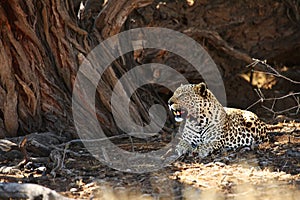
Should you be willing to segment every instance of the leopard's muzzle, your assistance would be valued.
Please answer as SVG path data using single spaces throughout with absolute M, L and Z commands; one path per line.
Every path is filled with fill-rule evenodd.
M 186 116 L 186 112 L 185 110 L 180 108 L 175 108 L 178 107 L 174 105 L 177 105 L 173 102 L 169 101 L 168 104 L 170 111 L 174 114 L 175 118 L 175 121 L 178 122 L 182 122 Z

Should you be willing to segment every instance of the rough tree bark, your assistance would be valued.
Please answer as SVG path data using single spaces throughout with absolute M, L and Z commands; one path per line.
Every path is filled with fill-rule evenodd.
M 64 132 L 73 134 L 72 125 L 71 100 L 71 93 L 74 79 L 81 61 L 96 45 L 104 39 L 119 32 L 126 18 L 133 9 L 150 4 L 151 0 L 109 1 L 102 13 L 98 16 L 102 8 L 98 1 L 86 0 L 87 9 L 83 11 L 81 21 L 77 16 L 79 9 L 80 1 L 35 0 L 23 1 L 18 0 L 6 1 L 0 1 L 0 23 L 1 27 L 0 48 L 0 76 L 1 80 L 0 87 L 0 121 L 1 137 L 10 137 L 36 131 L 42 131 L 51 130 L 59 133 Z M 105 112 L 109 112 L 109 99 L 103 90 L 99 95 L 101 100 L 99 109 L 102 114 L 98 115 L 99 119 L 110 132 L 115 131 L 113 121 Z M 106 75 L 112 88 L 117 79 L 113 71 L 109 71 Z M 90 23 L 97 22 L 95 27 L 86 22 L 88 18 Z M 102 20 L 106 20 L 111 23 L 105 23 L 100 25 Z
M 166 4 L 151 0 L 110 0 L 104 5 L 102 1 L 92 0 L 83 0 L 86 9 L 81 12 L 81 18 L 77 17 L 81 0 L 68 0 L 64 1 L 54 0 L 0 0 L 0 137 L 11 137 L 37 131 L 53 131 L 57 133 L 63 132 L 75 137 L 73 127 L 71 107 L 71 95 L 73 83 L 79 66 L 85 56 L 101 41 L 125 29 L 147 26 L 159 26 L 181 31 L 193 37 L 206 47 L 221 69 L 225 79 L 238 75 L 243 65 L 249 63 L 251 57 L 255 57 L 272 60 L 278 62 L 295 64 L 299 62 L 298 52 L 300 48 L 299 27 L 299 4 L 294 0 L 278 1 L 246 1 L 233 3 L 225 1 L 195 1 L 194 5 L 189 5 L 184 1 L 166 1 Z M 134 66 L 134 60 L 125 59 L 125 63 L 113 62 L 114 70 L 108 70 L 103 78 L 107 83 L 104 88 L 98 88 L 98 105 L 97 115 L 100 123 L 108 134 L 115 134 L 117 130 L 110 113 L 110 96 L 112 89 L 118 78 L 118 73 L 126 71 L 130 67 Z M 185 71 L 189 80 L 198 80 L 194 73 L 189 73 L 184 65 L 180 66 L 178 62 L 171 57 L 160 52 L 154 54 L 149 51 L 150 59 L 144 54 L 145 59 L 139 59 L 140 62 L 149 62 L 156 59 L 181 71 Z M 147 119 L 147 111 L 139 95 L 133 95 L 133 115 L 139 116 L 143 119 Z

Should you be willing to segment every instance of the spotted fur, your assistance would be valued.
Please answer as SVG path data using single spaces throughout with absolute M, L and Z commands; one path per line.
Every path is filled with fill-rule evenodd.
M 236 149 L 245 146 L 253 146 L 253 145 L 267 140 L 266 129 L 265 123 L 259 120 L 257 116 L 252 112 L 233 108 L 227 108 L 222 106 L 208 88 L 204 82 L 199 84 L 192 84 L 182 85 L 178 88 L 176 90 L 168 102 L 170 108 L 174 113 L 176 121 L 182 121 L 181 117 L 183 113 L 186 113 L 182 135 L 179 143 L 176 148 L 179 155 L 187 153 L 197 153 L 199 157 L 205 157 L 213 151 L 225 148 L 228 149 Z

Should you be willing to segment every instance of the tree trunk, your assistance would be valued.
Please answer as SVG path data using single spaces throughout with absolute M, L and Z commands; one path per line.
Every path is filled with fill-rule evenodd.
M 70 42 L 76 43 L 72 38 L 77 34 L 81 36 L 88 34 L 79 28 L 72 21 L 69 14 L 64 10 L 66 5 L 62 5 L 57 1 L 23 1 L 14 0 L 10 1 L 1 1 L 0 8 L 1 40 L 0 39 L 1 53 L 1 100 L 0 104 L 2 113 L 1 122 L 4 136 L 13 136 L 39 130 L 43 131 L 47 130 L 64 131 L 70 123 L 70 103 L 71 77 L 75 74 L 78 61 L 76 61 L 76 48 L 71 48 Z M 74 36 L 69 38 L 67 37 L 66 32 L 73 32 Z
M 51 130 L 59 133 L 64 132 L 74 134 L 71 107 L 71 93 L 76 73 L 83 58 L 100 42 L 104 39 L 119 32 L 126 18 L 132 10 L 142 6 L 148 5 L 151 1 L 128 0 L 114 1 L 109 1 L 101 15 L 97 15 L 102 9 L 102 4 L 99 5 L 99 1 L 91 0 L 85 1 L 86 7 L 79 20 L 77 15 L 79 11 L 80 1 L 70 0 L 66 1 L 48 0 L 43 1 L 35 0 L 22 1 L 18 0 L 0 1 L 0 20 L 1 28 L 0 49 L 0 74 L 1 79 L 0 88 L 0 106 L 1 116 L 0 121 L 1 137 L 9 137 L 26 134 L 30 132 Z M 99 120 L 109 133 L 115 132 L 115 125 L 109 114 L 109 104 L 110 98 L 107 97 L 117 79 L 114 71 L 109 71 L 106 75 L 110 88 L 106 88 L 106 92 L 99 93 L 100 98 L 99 109 Z M 101 20 L 113 21 L 111 25 L 105 23 L 100 26 Z M 97 21 L 96 27 L 92 24 Z M 114 10 L 113 14 L 109 12 Z
M 103 40 L 123 30 L 137 27 L 154 26 L 166 27 L 183 32 L 197 40 L 207 49 L 220 68 L 226 81 L 238 76 L 243 66 L 251 61 L 251 56 L 278 62 L 295 64 L 300 62 L 298 52 L 300 48 L 299 25 L 299 4 L 295 1 L 248 1 L 236 3 L 213 1 L 198 1 L 193 5 L 184 1 L 161 3 L 151 0 L 110 0 L 104 3 L 98 0 L 82 0 L 86 8 L 78 15 L 81 0 L 68 0 L 64 1 L 52 0 L 0 0 L 0 137 L 11 137 L 37 131 L 53 131 L 57 133 L 70 133 L 69 136 L 75 137 L 72 118 L 71 101 L 72 90 L 77 71 L 82 61 L 89 52 Z M 111 114 L 110 99 L 112 89 L 120 76 L 136 64 L 132 54 L 124 56 L 122 63 L 117 60 L 112 64 L 114 70 L 108 70 L 104 75 L 105 86 L 97 88 L 97 118 L 107 134 L 116 134 L 118 129 Z M 188 70 L 185 65 L 169 56 L 160 56 L 162 52 L 150 50 L 138 62 L 145 62 L 158 61 L 171 66 L 180 71 L 184 71 L 188 79 L 194 81 L 199 81 L 199 75 Z M 132 108 L 132 115 L 144 121 L 148 120 L 147 108 L 141 95 L 137 93 L 131 97 L 133 101 Z M 164 101 L 156 93 L 155 101 L 164 102 L 170 93 L 164 91 Z M 142 92 L 151 94 L 152 90 Z M 177 84 L 176 80 L 170 80 Z

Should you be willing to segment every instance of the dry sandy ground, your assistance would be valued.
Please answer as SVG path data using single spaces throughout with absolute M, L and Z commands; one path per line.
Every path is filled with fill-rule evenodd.
M 213 199 L 217 200 L 230 199 L 276 199 L 295 200 L 299 198 L 300 194 L 300 123 L 280 123 L 273 127 L 274 132 L 270 143 L 262 144 L 255 150 L 250 151 L 243 149 L 237 152 L 221 152 L 202 160 L 191 157 L 182 158 L 168 166 L 156 172 L 140 174 L 134 174 L 117 171 L 104 165 L 89 154 L 82 144 L 77 143 L 68 147 L 71 152 L 65 154 L 63 168 L 56 171 L 55 175 L 50 173 L 54 166 L 50 160 L 46 163 L 39 162 L 28 164 L 20 169 L 0 174 L 0 182 L 36 183 L 54 190 L 67 197 L 85 199 Z M 14 165 L 21 161 L 20 157 L 11 158 L 12 152 L 9 159 L 5 154 L 1 154 L 0 167 Z M 133 143 L 137 150 L 147 147 L 151 149 L 157 149 L 162 145 L 155 141 L 145 145 L 138 143 Z M 130 149 L 132 144 L 122 144 L 123 148 Z

